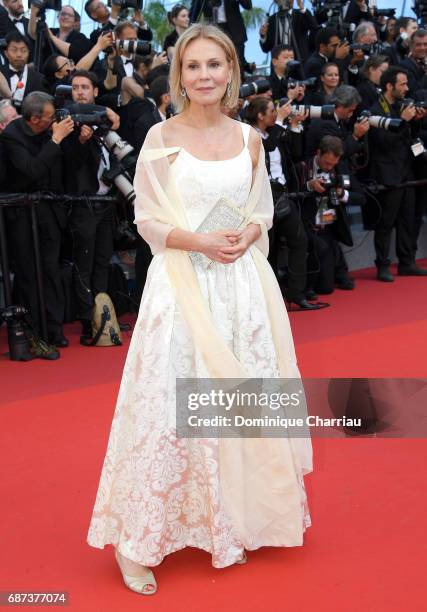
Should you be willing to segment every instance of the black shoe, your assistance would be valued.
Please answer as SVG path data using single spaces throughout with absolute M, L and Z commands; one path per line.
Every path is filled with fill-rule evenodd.
M 319 302 L 313 304 L 309 302 L 305 299 L 299 299 L 295 300 L 288 301 L 289 308 L 287 309 L 292 312 L 315 310 L 323 309 L 331 305 L 329 303 Z M 294 310 L 292 307 L 292 303 L 299 307 Z
M 69 341 L 62 333 L 61 335 L 49 337 L 49 341 L 50 345 L 59 348 L 65 348 L 69 346 Z
M 427 276 L 427 270 L 421 268 L 414 264 L 413 265 L 407 266 L 398 266 L 398 275 L 401 276 Z
M 337 279 L 335 283 L 337 288 L 344 290 L 353 290 L 355 286 L 354 280 L 348 277 L 342 277 L 344 278 Z
M 391 272 L 390 271 L 388 266 L 382 266 L 378 268 L 377 273 L 377 280 L 384 282 L 393 282 L 394 278 Z
M 312 301 L 314 301 L 318 299 L 318 296 L 313 289 L 307 289 L 305 292 L 305 296 L 307 300 Z
M 81 332 L 83 336 L 92 336 L 92 321 L 90 320 L 85 319 L 81 319 L 82 328 L 82 332 Z

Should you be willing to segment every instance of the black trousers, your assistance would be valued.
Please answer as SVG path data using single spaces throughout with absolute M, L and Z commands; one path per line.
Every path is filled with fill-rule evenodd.
M 414 191 L 411 187 L 410 189 L 399 189 L 387 191 L 378 195 L 378 199 L 381 207 L 381 216 L 374 232 L 374 240 L 376 255 L 376 262 L 377 267 L 386 266 L 390 265 L 389 253 L 390 249 L 391 235 L 394 226 L 396 230 L 396 253 L 400 264 L 404 266 L 413 264 L 414 260 L 414 244 L 415 206 L 415 196 Z
M 61 229 L 52 207 L 56 205 L 42 201 L 38 206 L 38 226 L 42 267 L 42 275 L 48 331 L 49 335 L 55 337 L 61 334 L 64 319 L 65 303 L 59 264 L 61 241 Z M 22 304 L 28 308 L 35 331 L 40 332 L 40 322 L 35 267 L 34 262 L 30 210 L 20 208 L 7 210 L 7 237 L 12 259 L 12 268 L 15 273 L 15 292 Z
M 268 259 L 277 277 L 278 274 L 278 257 L 282 242 L 284 238 L 288 250 L 287 281 L 287 289 L 286 293 L 287 297 L 290 301 L 297 299 L 304 299 L 305 295 L 307 267 L 307 236 L 302 222 L 300 216 L 299 210 L 295 203 L 290 201 L 290 213 L 279 221 L 273 219 L 273 226 L 269 231 L 269 240 L 270 246 Z M 273 188 L 273 198 L 276 195 Z
M 309 234 L 308 282 L 308 286 L 316 292 L 320 294 L 329 294 L 333 292 L 337 281 L 345 279 L 348 274 L 348 267 L 343 254 L 340 244 L 335 238 L 330 225 L 316 232 L 313 228 L 307 230 Z
M 106 204 L 99 207 L 92 207 L 88 205 L 79 206 L 73 205 L 69 221 L 73 246 L 73 261 L 75 266 L 74 285 L 76 294 L 78 318 L 82 320 L 91 320 L 94 303 L 94 299 L 98 293 L 107 292 L 108 286 L 109 265 L 113 252 L 113 210 L 111 204 Z

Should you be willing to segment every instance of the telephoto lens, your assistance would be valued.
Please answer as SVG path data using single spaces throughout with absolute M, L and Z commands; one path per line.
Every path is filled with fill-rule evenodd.
M 368 119 L 370 127 L 384 129 L 388 130 L 392 132 L 397 132 L 404 127 L 405 121 L 399 118 L 392 118 L 388 117 L 371 115 L 370 110 L 363 110 L 356 120 L 359 122 L 366 118 Z
M 149 55 L 151 52 L 151 46 L 149 42 L 138 40 L 116 40 L 115 44 L 118 51 L 122 51 L 130 53 L 136 55 Z
M 322 119 L 333 119 L 335 110 L 335 105 L 331 104 L 331 105 L 316 106 L 308 105 L 291 105 L 291 110 L 293 114 L 302 114 L 308 111 L 308 117 L 311 119 L 321 118 Z
M 249 83 L 242 84 L 239 90 L 239 98 L 245 98 L 251 95 L 264 93 L 270 89 L 271 89 L 271 85 L 268 79 L 263 78 L 256 81 L 249 82 Z

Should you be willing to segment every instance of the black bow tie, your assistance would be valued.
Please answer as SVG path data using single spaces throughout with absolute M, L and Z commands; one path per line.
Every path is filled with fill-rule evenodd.
M 133 60 L 132 59 L 128 59 L 124 61 L 125 65 L 129 64 L 133 64 Z
M 22 23 L 22 19 L 12 19 L 12 21 L 14 24 L 18 23 Z
M 22 71 L 11 69 L 10 68 L 10 72 L 12 76 L 17 75 L 20 80 L 22 77 L 23 71 L 21 70 Z

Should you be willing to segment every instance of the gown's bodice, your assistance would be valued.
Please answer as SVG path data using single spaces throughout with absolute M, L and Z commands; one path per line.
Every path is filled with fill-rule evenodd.
M 179 152 L 171 167 L 177 189 L 181 196 L 191 231 L 195 231 L 220 198 L 224 197 L 232 201 L 236 207 L 241 208 L 245 205 L 250 191 L 252 180 L 252 161 L 247 144 L 250 127 L 245 124 L 241 125 L 244 138 L 244 147 L 238 155 L 230 159 L 217 161 L 208 161 L 198 159 L 183 148 Z

